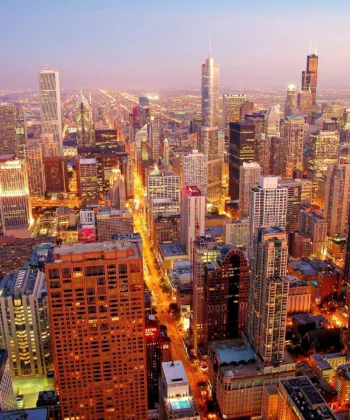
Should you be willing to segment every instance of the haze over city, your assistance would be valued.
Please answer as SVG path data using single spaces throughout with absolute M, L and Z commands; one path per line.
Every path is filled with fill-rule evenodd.
M 9 2 L 2 2 L 0 36 L 2 40 L 2 60 L 0 76 L 0 89 L 35 89 L 37 84 L 37 71 L 46 64 L 61 71 L 61 88 L 107 88 L 124 89 L 130 87 L 170 87 L 199 88 L 199 76 L 201 59 L 208 55 L 208 42 L 210 37 L 212 55 L 220 65 L 222 87 L 233 87 L 243 89 L 267 87 L 283 88 L 291 83 L 300 84 L 300 68 L 304 67 L 305 56 L 309 51 L 310 42 L 317 45 L 317 52 L 320 56 L 319 88 L 349 88 L 350 59 L 349 50 L 350 28 L 348 21 L 349 4 L 348 0 L 322 1 L 310 0 L 289 2 L 270 0 L 262 2 L 255 0 L 249 2 L 237 0 L 210 1 L 206 0 L 177 1 L 143 0 L 129 1 L 65 1 L 49 2 L 41 0 L 25 1 L 16 0 Z

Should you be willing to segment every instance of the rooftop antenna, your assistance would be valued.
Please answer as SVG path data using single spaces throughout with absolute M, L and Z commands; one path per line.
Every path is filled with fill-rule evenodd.
M 315 55 L 317 55 L 317 41 L 315 41 Z
M 209 33 L 209 60 L 211 57 L 211 33 Z
M 312 41 L 310 41 L 309 53 L 311 56 L 312 52 Z

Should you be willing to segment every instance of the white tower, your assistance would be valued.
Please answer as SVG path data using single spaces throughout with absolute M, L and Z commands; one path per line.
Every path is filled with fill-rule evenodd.
M 215 63 L 213 58 L 209 57 L 202 66 L 202 125 L 207 126 L 218 126 L 219 122 L 219 65 Z

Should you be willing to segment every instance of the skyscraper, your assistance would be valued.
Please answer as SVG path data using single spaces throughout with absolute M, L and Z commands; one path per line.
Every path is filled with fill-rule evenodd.
M 26 164 L 22 161 L 16 159 L 12 160 L 0 160 L 0 216 L 5 230 L 21 228 L 27 229 L 31 221 L 31 207 L 29 197 L 29 191 Z
M 193 185 L 197 186 L 201 192 L 205 195 L 207 195 L 207 184 L 208 156 L 203 153 L 199 153 L 198 150 L 194 150 L 190 153 L 184 154 L 182 157 L 182 187 L 187 187 Z
M 77 128 L 78 144 L 82 146 L 89 146 L 91 141 L 90 136 L 90 131 L 92 124 L 92 111 L 89 103 L 81 91 L 80 95 L 75 105 L 76 118 Z
M 312 101 L 314 115 L 316 113 L 317 109 L 316 97 L 317 91 L 318 67 L 318 55 L 315 53 L 311 54 L 311 52 L 307 57 L 307 62 L 306 71 L 302 71 L 302 91 L 310 91 L 312 95 Z
M 38 142 L 34 141 L 25 146 L 24 154 L 28 172 L 28 179 L 30 196 L 33 198 L 40 198 L 44 197 L 46 189 L 44 167 L 43 163 L 42 148 Z
M 9 362 L 12 376 L 31 376 L 44 375 L 52 369 L 51 335 L 50 334 L 48 309 L 47 292 L 45 279 L 45 275 L 42 271 L 35 269 L 19 269 L 6 276 L 1 283 L 0 290 L 0 344 L 2 348 L 8 349 L 10 357 Z M 14 314 L 9 318 L 9 313 Z
M 143 97 L 139 97 L 139 125 L 141 128 L 144 127 L 145 124 L 149 122 L 150 114 L 150 105 L 148 97 L 141 96 Z
M 284 122 L 284 136 L 287 142 L 287 154 L 286 177 L 288 178 L 292 177 L 293 171 L 295 169 L 303 170 L 303 158 L 304 136 L 304 131 L 305 121 L 303 117 L 287 117 Z
M 328 167 L 324 208 L 324 218 L 326 219 L 328 227 L 328 235 L 334 237 L 334 236 L 343 237 L 345 236 L 348 220 L 350 196 L 350 164 L 333 164 Z
M 205 61 L 205 62 L 202 66 L 202 84 L 201 88 L 202 98 L 202 125 L 210 127 L 216 126 L 217 128 L 219 125 L 219 65 L 214 63 L 214 59 L 209 56 Z
M 61 109 L 60 97 L 59 72 L 52 69 L 46 68 L 39 72 L 39 84 L 40 104 L 42 127 L 42 133 L 45 146 L 44 151 L 44 156 L 63 156 L 62 130 Z
M 59 392 L 62 418 L 76 419 L 81 418 L 115 420 L 136 419 L 147 419 L 147 397 L 143 275 L 142 258 L 141 250 L 136 242 L 125 240 L 112 242 L 66 245 L 54 249 L 52 262 L 46 265 L 46 271 L 49 301 L 56 385 Z
M 239 200 L 240 167 L 243 166 L 243 162 L 255 162 L 255 128 L 254 124 L 245 122 L 240 123 L 230 123 L 230 135 L 229 158 L 229 193 L 231 200 Z
M 149 158 L 156 162 L 158 164 L 159 163 L 160 151 L 160 144 L 161 126 L 160 119 L 158 118 L 150 117 L 150 120 L 148 124 L 148 140 L 150 152 L 149 154 Z
M 261 168 L 259 164 L 255 162 L 251 162 L 249 163 L 243 162 L 243 166 L 240 167 L 239 186 L 239 204 L 240 218 L 248 217 L 249 213 L 249 208 L 250 190 L 254 187 L 259 184 L 260 179 L 261 175 Z
M 287 95 L 285 107 L 284 116 L 285 118 L 290 116 L 294 116 L 298 115 L 297 103 L 297 99 L 296 88 L 294 85 L 289 85 L 287 91 Z
M 286 233 L 293 232 L 299 230 L 299 217 L 301 209 L 302 191 L 302 180 L 292 179 L 279 179 L 279 186 L 287 188 L 288 192 L 287 206 L 286 223 Z
M 205 213 L 205 195 L 195 186 L 189 186 L 182 189 L 181 198 L 181 214 L 180 240 L 182 245 L 184 245 L 190 257 L 192 256 L 193 243 L 196 237 L 204 235 Z
M 1 103 L 0 106 L 0 155 L 7 154 L 14 154 L 18 156 L 18 143 L 16 133 L 16 109 L 14 105 L 10 103 Z
M 242 94 L 243 95 L 237 95 L 223 94 L 223 129 L 228 137 L 229 135 L 229 123 L 234 122 L 239 122 L 241 118 L 241 111 L 242 105 L 246 100 L 246 96 Z
M 280 131 L 280 107 L 279 105 L 275 105 L 269 107 L 267 112 L 265 116 L 265 133 L 266 137 L 276 136 Z
M 98 206 L 98 195 L 97 172 L 97 163 L 95 158 L 85 159 L 86 158 L 76 157 L 76 164 L 78 187 L 79 195 L 82 201 L 83 205 L 90 206 Z

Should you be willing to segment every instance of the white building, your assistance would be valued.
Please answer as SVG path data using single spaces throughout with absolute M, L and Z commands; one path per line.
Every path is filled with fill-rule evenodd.
M 9 365 L 8 354 L 7 350 L 3 349 L 0 349 L 0 412 L 5 411 L 12 410 L 16 408 L 14 393 L 12 379 Z
M 201 89 L 202 103 L 202 126 L 219 126 L 219 65 L 215 63 L 213 58 L 209 57 L 202 66 L 202 85 Z
M 148 124 L 148 142 L 150 151 L 150 155 L 149 157 L 155 161 L 158 164 L 159 159 L 160 155 L 160 145 L 161 127 L 161 123 L 159 118 L 156 118 L 152 116 Z
M 173 199 L 179 202 L 180 200 L 180 180 L 178 175 L 174 173 L 165 171 L 166 172 L 161 172 L 156 169 L 155 171 L 147 175 L 147 196 L 148 200 L 165 198 L 169 199 Z
M 265 116 L 265 133 L 266 137 L 270 137 L 279 135 L 280 131 L 280 108 L 279 104 L 274 106 L 270 106 Z
M 233 246 L 240 247 L 247 246 L 248 242 L 249 230 L 249 218 L 242 218 L 244 219 L 224 222 L 224 240 L 225 244 L 232 244 Z
M 80 210 L 80 224 L 83 225 L 95 225 L 95 214 L 93 210 Z
M 243 166 L 239 168 L 240 173 L 239 184 L 239 203 L 240 217 L 243 218 L 247 217 L 249 214 L 249 207 L 250 191 L 253 187 L 258 186 L 261 175 L 261 169 L 260 165 L 256 162 L 248 162 L 250 163 L 243 162 Z
M 0 288 L 0 347 L 8 349 L 9 353 L 9 363 L 12 376 L 30 376 L 45 375 L 52 367 L 51 341 L 48 311 L 48 302 L 45 275 L 42 271 L 35 269 L 20 269 L 12 272 L 3 279 Z
M 46 68 L 39 72 L 38 78 L 39 82 L 40 105 L 42 125 L 42 132 L 45 145 L 44 150 L 44 156 L 63 156 L 62 128 L 60 95 L 59 76 L 59 72 L 52 69 Z
M 205 196 L 196 186 L 190 186 L 182 189 L 181 206 L 181 214 L 180 240 L 181 244 L 185 246 L 188 254 L 191 258 L 192 252 L 192 245 L 196 237 L 204 235 L 205 219 Z
M 199 153 L 198 150 L 193 150 L 192 153 L 189 153 L 182 156 L 182 187 L 184 188 L 190 186 L 197 186 L 201 192 L 205 195 L 207 195 L 207 187 L 208 177 L 207 173 L 208 169 L 208 156 L 203 153 Z
M 200 420 L 200 416 L 193 396 L 192 395 L 185 369 L 183 365 L 182 361 L 173 361 L 171 362 L 163 362 L 161 376 L 159 381 L 160 395 L 160 420 L 176 419 L 193 420 Z

